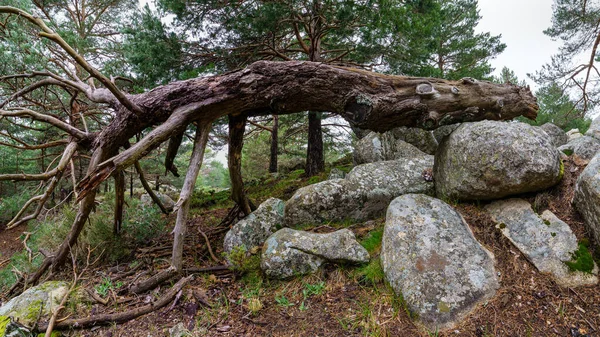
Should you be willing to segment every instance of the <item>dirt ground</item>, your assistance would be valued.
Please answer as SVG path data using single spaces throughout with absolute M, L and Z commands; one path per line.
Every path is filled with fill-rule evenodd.
M 469 203 L 456 205 L 479 241 L 495 255 L 501 286 L 494 298 L 477 309 L 457 327 L 445 332 L 425 331 L 415 325 L 401 299 L 394 295 L 382 281 L 374 284 L 358 277 L 354 266 L 328 266 L 318 274 L 283 282 L 264 279 L 254 273 L 243 275 L 229 271 L 195 273 L 195 277 L 174 302 L 149 314 L 125 323 L 86 330 L 65 332 L 73 336 L 169 336 L 169 329 L 180 323 L 191 332 L 188 336 L 478 336 L 600 336 L 600 286 L 582 287 L 574 289 L 560 287 L 547 276 L 539 273 L 509 241 L 503 237 L 489 217 L 482 210 L 485 203 Z M 170 256 L 170 238 L 166 234 L 147 247 L 139 248 L 131 262 L 117 266 L 95 266 L 87 272 L 81 286 L 90 290 L 108 278 L 114 286 L 106 297 L 108 305 L 92 301 L 69 305 L 73 317 L 83 317 L 111 312 L 121 312 L 141 306 L 164 293 L 172 283 L 140 296 L 127 295 L 127 286 L 167 266 Z M 201 232 L 207 235 L 215 254 L 219 259 L 223 237 L 228 227 L 219 227 L 207 219 L 223 218 L 227 213 L 226 209 L 195 211 L 195 217 L 189 222 L 190 229 L 186 252 L 186 268 L 201 268 L 223 264 L 212 259 Z M 524 196 L 540 211 L 549 209 L 571 226 L 579 240 L 589 237 L 581 219 L 570 203 L 576 178 L 583 168 L 566 161 L 564 178 L 561 184 L 544 193 Z M 0 252 L 4 258 L 23 247 L 16 238 L 22 233 L 17 229 L 12 231 L 0 231 Z M 365 235 L 367 229 L 383 225 L 384 218 L 377 221 L 351 226 L 359 238 Z M 69 270 L 58 276 L 70 281 Z

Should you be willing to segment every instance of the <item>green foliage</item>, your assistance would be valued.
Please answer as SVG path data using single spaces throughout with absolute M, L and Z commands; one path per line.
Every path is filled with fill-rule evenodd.
M 313 296 L 317 296 L 321 294 L 324 290 L 325 288 L 325 282 L 322 281 L 315 284 L 304 283 L 304 286 L 302 290 L 303 299 L 300 305 L 299 309 L 302 311 L 306 310 L 305 302 L 309 297 Z
M 419 20 L 417 25 L 407 24 L 406 36 L 410 36 L 412 40 L 408 45 L 408 54 L 405 49 L 400 48 L 393 51 L 394 56 L 389 57 L 392 67 L 395 71 L 414 76 L 439 77 L 451 79 L 458 79 L 464 77 L 470 77 L 486 79 L 493 70 L 487 61 L 499 54 L 507 47 L 500 40 L 500 36 L 493 36 L 489 33 L 475 33 L 475 28 L 481 19 L 476 0 L 456 0 L 452 1 L 434 0 L 426 1 L 407 2 L 406 6 L 411 9 L 411 19 L 415 17 Z M 409 56 L 403 58 L 402 54 Z
M 383 233 L 383 228 L 381 228 L 370 232 L 360 243 L 371 255 L 378 252 L 380 250 L 382 241 Z
M 141 87 L 139 90 L 168 82 L 175 79 L 196 77 L 198 72 L 192 72 L 180 62 L 183 54 L 183 42 L 184 36 L 168 31 L 158 14 L 151 11 L 147 4 L 143 10 L 133 17 L 132 26 L 124 30 L 125 35 L 124 50 L 128 63 L 132 65 L 132 71 L 138 75 L 138 83 Z
M 194 191 L 190 199 L 190 208 L 202 208 L 214 206 L 222 206 L 230 202 L 230 197 L 231 191 L 227 190 L 216 191 L 212 189 L 202 189 Z
M 284 307 L 289 307 L 295 305 L 289 301 L 284 295 L 280 295 L 275 297 L 275 300 L 278 305 Z
M 119 288 L 123 286 L 123 283 L 119 281 L 114 283 L 114 285 L 111 279 L 107 277 L 103 277 L 103 281 L 99 284 L 94 287 L 94 288 L 99 295 L 103 297 L 107 296 L 109 292 Z
M 580 242 L 578 246 L 578 250 L 574 252 L 572 257 L 572 261 L 563 262 L 568 266 L 571 271 L 580 271 L 586 273 L 591 273 L 594 267 L 594 262 L 593 258 L 588 249 L 586 245 Z
M 368 264 L 357 269 L 358 276 L 363 280 L 372 285 L 381 284 L 385 279 L 385 275 L 382 267 L 380 258 L 379 257 L 375 258 L 372 258 Z
M 557 83 L 553 82 L 548 85 L 542 87 L 535 93 L 538 100 L 539 108 L 538 115 L 535 121 L 523 118 L 522 121 L 526 122 L 533 125 L 542 125 L 549 122 L 554 124 L 566 131 L 573 129 L 579 129 L 583 134 L 588 129 L 591 123 L 590 119 L 583 117 L 583 112 L 579 109 L 575 107 L 575 103 L 563 89 Z

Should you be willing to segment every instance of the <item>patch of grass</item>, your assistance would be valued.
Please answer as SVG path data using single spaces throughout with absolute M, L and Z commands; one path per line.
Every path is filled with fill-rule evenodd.
M 190 208 L 206 208 L 214 206 L 222 206 L 232 202 L 230 201 L 231 190 L 226 190 L 216 191 L 211 189 L 207 190 L 194 191 L 190 199 Z
M 380 228 L 370 232 L 360 243 L 371 255 L 378 253 L 381 247 L 382 240 L 384 228 Z
M 580 271 L 586 273 L 591 273 L 594 267 L 594 262 L 593 258 L 588 249 L 587 246 L 582 243 L 579 243 L 578 250 L 574 252 L 572 257 L 572 261 L 563 262 L 568 266 L 571 271 Z
M 565 155 L 570 156 L 573 154 L 573 150 L 571 149 L 563 149 L 562 151 Z
M 275 300 L 278 305 L 284 307 L 289 307 L 295 305 L 289 301 L 285 295 L 280 295 L 275 297 Z
M 380 258 L 378 257 L 376 258 L 372 258 L 368 264 L 357 269 L 357 273 L 362 280 L 373 285 L 379 284 L 383 282 L 385 278 L 385 275 L 382 267 Z
M 304 283 L 304 286 L 302 290 L 303 299 L 300 305 L 300 310 L 303 311 L 307 309 L 305 305 L 305 301 L 310 297 L 312 296 L 316 296 L 321 295 L 325 288 L 325 282 L 322 281 L 314 284 Z

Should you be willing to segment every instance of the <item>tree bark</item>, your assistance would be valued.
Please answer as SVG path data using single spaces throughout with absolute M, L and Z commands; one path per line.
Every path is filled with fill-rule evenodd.
M 271 134 L 270 160 L 269 169 L 269 173 L 276 173 L 278 170 L 278 121 L 279 119 L 277 115 L 273 115 L 273 124 Z
M 228 159 L 228 166 L 231 183 L 231 199 L 238 204 L 245 215 L 251 214 L 253 206 L 245 194 L 241 170 L 242 162 L 242 156 L 243 140 L 247 119 L 247 115 L 235 115 L 231 114 L 229 117 L 229 136 Z
M 115 207 L 114 212 L 113 235 L 119 235 L 122 226 L 125 198 L 125 178 L 123 170 L 119 170 L 114 173 L 115 191 Z
M 146 179 L 145 178 L 143 170 L 141 166 L 137 160 L 134 164 L 136 170 L 139 176 L 140 181 L 143 187 L 148 194 L 156 205 L 158 205 L 161 210 L 164 214 L 169 214 L 169 212 L 163 204 L 159 197 L 156 195 L 149 185 Z
M 309 124 L 308 129 L 308 137 L 307 152 L 305 176 L 310 177 L 316 175 L 323 171 L 325 166 L 324 159 L 323 137 L 322 132 L 321 117 L 321 113 L 317 112 L 309 112 L 308 117 Z

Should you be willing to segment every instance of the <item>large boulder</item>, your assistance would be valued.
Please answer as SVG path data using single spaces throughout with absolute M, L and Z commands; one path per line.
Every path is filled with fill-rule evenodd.
M 593 269 L 592 273 L 585 273 L 581 271 L 571 271 L 565 262 L 570 262 L 579 247 L 575 236 L 568 225 L 559 219 L 551 212 L 547 210 L 540 215 L 536 214 L 529 203 L 522 199 L 510 199 L 494 202 L 486 206 L 486 210 L 497 224 L 497 228 L 513 243 L 540 272 L 551 274 L 557 283 L 566 287 L 573 287 L 598 284 L 597 267 Z
M 264 202 L 253 212 L 237 223 L 226 233 L 223 245 L 225 254 L 229 254 L 236 249 L 241 249 L 248 252 L 259 246 L 262 246 L 266 239 L 278 230 L 283 227 L 284 221 L 284 208 L 285 204 L 282 200 L 275 198 L 270 198 Z
M 168 195 L 161 193 L 154 192 L 159 199 L 163 205 L 168 211 L 172 211 L 175 205 L 175 203 Z M 154 202 L 150 196 L 150 195 L 146 193 L 142 195 L 141 194 L 140 200 L 143 206 L 151 206 Z
M 368 252 L 357 242 L 353 233 L 347 229 L 325 234 L 319 234 L 287 228 L 283 228 L 268 238 L 263 248 L 261 263 L 261 268 L 268 277 L 283 279 L 298 275 L 311 273 L 317 270 L 324 262 L 349 263 L 367 263 L 370 258 Z
M 578 211 L 580 212 L 588 229 L 593 236 L 598 245 L 600 242 L 600 153 L 597 153 L 589 163 L 578 178 L 575 189 L 574 201 L 573 202 Z
M 391 132 L 381 133 L 371 132 L 365 137 L 361 139 L 356 143 L 353 155 L 354 157 L 354 163 L 357 165 L 361 164 L 400 159 L 401 158 L 411 158 L 424 155 L 426 154 L 416 147 L 400 139 L 396 139 Z
M 0 307 L 0 319 L 5 319 L 5 317 L 9 317 L 20 324 L 29 328 L 33 327 L 40 318 L 49 318 L 53 310 L 58 307 L 62 299 L 68 291 L 68 283 L 60 281 L 49 281 L 34 287 L 30 288 L 18 296 L 12 299 Z
M 449 205 L 437 199 L 425 195 L 409 194 L 394 199 L 388 208 L 381 250 L 381 261 L 386 278 L 396 293 L 402 295 L 409 308 L 428 329 L 433 330 L 451 328 L 470 312 L 479 304 L 491 298 L 499 287 L 492 254 L 477 242 L 461 215 Z
M 561 146 L 567 143 L 569 139 L 569 138 L 565 132 L 559 127 L 552 123 L 546 123 L 542 125 L 541 124 L 540 128 L 549 135 L 551 139 L 554 146 L 557 147 Z
M 475 200 L 496 199 L 511 195 L 542 190 L 554 185 L 562 179 L 563 168 L 559 153 L 546 133 L 540 129 L 524 123 L 513 122 L 484 121 L 475 123 L 464 123 L 442 142 L 435 156 L 434 177 L 436 184 L 436 192 L 439 197 L 467 200 Z
M 587 162 L 592 159 L 597 152 L 600 151 L 600 141 L 595 138 L 587 136 L 584 136 L 573 139 L 566 144 L 558 148 L 559 150 L 568 155 L 573 155 L 577 157 L 585 162 Z
M 331 221 L 341 221 L 346 219 L 363 220 L 370 220 L 383 215 L 390 201 L 397 196 L 408 193 L 417 193 L 434 194 L 434 183 L 423 175 L 433 167 L 433 156 L 424 155 L 416 158 L 365 164 L 354 167 L 352 171 L 347 174 L 345 179 L 335 179 L 325 181 L 298 189 L 285 205 L 285 221 L 287 226 L 302 224 L 313 224 Z
M 591 124 L 589 128 L 586 132 L 585 135 L 591 137 L 596 138 L 594 139 L 600 140 L 600 116 L 594 119 Z

